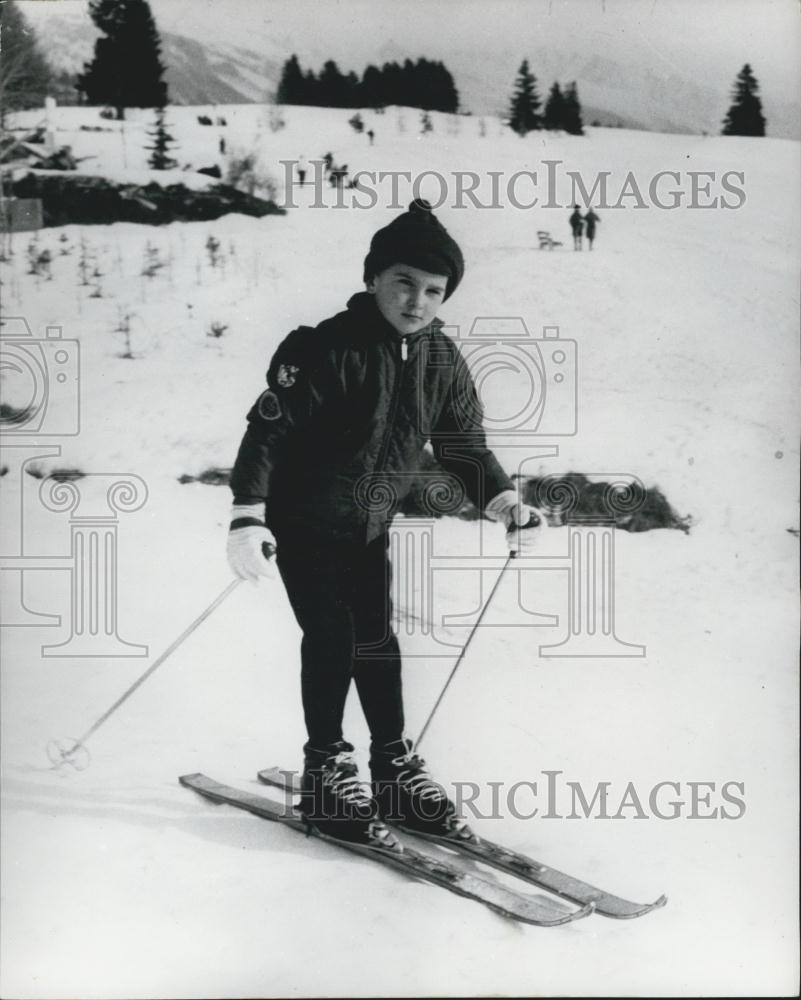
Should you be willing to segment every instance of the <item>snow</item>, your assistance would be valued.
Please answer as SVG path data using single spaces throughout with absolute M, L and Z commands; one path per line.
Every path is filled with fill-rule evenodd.
M 67 572 L 27 572 L 26 606 L 63 617 L 60 626 L 3 630 L 3 995 L 42 997 L 550 995 L 774 995 L 797 987 L 797 540 L 797 387 L 798 144 L 593 129 L 583 138 L 510 135 L 489 117 L 483 139 L 476 119 L 433 115 L 434 133 L 419 137 L 417 111 L 362 112 L 376 146 L 346 126 L 352 112 L 284 108 L 285 127 L 271 131 L 267 108 L 223 108 L 228 126 L 199 127 L 196 116 L 221 109 L 169 108 L 180 166 L 219 163 L 218 135 L 233 149 L 257 148 L 282 197 L 283 160 L 332 154 L 352 170 L 541 171 L 549 158 L 588 177 L 611 170 L 613 199 L 628 171 L 646 184 L 659 170 L 743 171 L 746 202 L 738 209 L 598 209 L 602 220 L 593 255 L 568 250 L 567 209 L 440 209 L 439 216 L 462 245 L 469 268 L 463 285 L 441 313 L 464 337 L 477 316 L 521 316 L 536 336 L 548 324 L 579 345 L 579 432 L 559 440 L 559 456 L 529 459 L 523 471 L 636 474 L 693 519 L 693 531 L 616 535 L 617 635 L 648 647 L 645 658 L 546 659 L 536 649 L 564 637 L 566 573 L 533 573 L 520 594 L 525 608 L 560 617 L 561 625 L 527 632 L 512 579 L 503 582 L 424 747 L 434 774 L 446 782 L 487 782 L 546 782 L 545 771 L 560 771 L 562 814 L 571 811 L 566 781 L 579 781 L 587 793 L 608 780 L 612 814 L 632 782 L 650 817 L 617 819 L 476 819 L 476 831 L 636 900 L 669 895 L 668 907 L 633 923 L 594 918 L 551 931 L 517 926 L 454 896 L 194 796 L 178 785 L 177 775 L 198 770 L 247 789 L 260 766 L 298 766 L 303 738 L 298 679 L 298 630 L 279 582 L 240 586 L 91 740 L 92 767 L 79 773 L 50 769 L 43 748 L 52 737 L 79 736 L 230 582 L 224 552 L 230 492 L 177 479 L 231 463 L 271 353 L 290 328 L 333 314 L 358 287 L 369 239 L 397 210 L 312 208 L 310 189 L 286 215 L 151 227 L 122 224 L 42 230 L 35 243 L 53 254 L 52 280 L 27 274 L 28 233 L 13 236 L 13 258 L 2 266 L 4 317 L 24 316 L 37 336 L 50 324 L 80 343 L 81 424 L 77 436 L 33 440 L 59 446 L 34 459 L 43 474 L 59 468 L 141 477 L 148 491 L 141 509 L 119 515 L 119 636 L 148 647 L 149 657 L 45 657 L 40 648 L 69 636 L 70 592 Z M 84 169 L 117 179 L 145 169 L 146 115 L 120 129 L 88 108 L 57 111 L 58 144 L 71 144 Z M 2 552 L 19 552 L 18 498 L 23 490 L 26 556 L 68 556 L 66 515 L 43 508 L 38 480 L 21 472 L 4 447 Z M 420 636 L 402 633 L 409 733 L 419 730 L 454 659 L 414 655 Z M 497 527 L 444 520 L 434 527 L 435 553 L 445 561 L 471 554 L 504 555 Z M 475 611 L 480 597 L 475 571 L 437 573 L 433 620 Z M 745 813 L 738 819 L 690 819 L 691 782 L 714 782 L 713 807 L 726 781 L 744 784 Z M 660 781 L 679 782 L 682 816 L 660 821 L 648 806 L 648 792 Z M 99 298 L 77 279 L 81 242 L 102 273 Z M 508 373 L 485 384 L 488 412 L 521 389 Z M 347 732 L 365 758 L 366 730 L 355 701 L 348 705 Z M 528 454 L 495 437 L 498 454 L 511 472 Z M 88 478 L 76 483 L 91 506 L 101 501 L 108 483 Z M 565 553 L 567 528 L 545 535 L 543 557 Z M 540 227 L 566 242 L 554 252 L 533 250 Z M 467 627 L 452 622 L 437 633 L 457 651 Z M 24 404 L 26 385 L 6 379 L 4 400 Z M 148 244 L 164 264 L 151 279 L 142 275 Z M 53 401 L 52 427 L 68 419 L 70 400 Z M 213 267 L 205 244 L 218 238 L 224 264 Z M 133 359 L 116 328 L 128 313 Z M 2 573 L 8 601 L 18 574 Z M 111 133 L 80 131 L 80 124 L 111 126 Z

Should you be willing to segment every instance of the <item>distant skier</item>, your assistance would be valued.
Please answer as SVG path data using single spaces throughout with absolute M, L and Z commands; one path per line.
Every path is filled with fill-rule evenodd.
M 591 207 L 584 217 L 585 230 L 590 250 L 592 250 L 594 240 L 596 232 L 596 226 L 601 220 Z
M 303 187 L 305 183 L 306 171 L 306 162 L 304 156 L 300 154 L 296 166 L 299 186 Z
M 374 139 L 375 135 L 373 130 L 372 129 L 368 129 L 366 133 L 367 136 L 369 140 L 369 144 L 372 146 L 374 142 Z
M 428 441 L 444 470 L 457 477 L 480 511 L 506 525 L 508 544 L 530 554 L 540 531 L 541 516 L 525 504 L 486 443 L 479 400 L 465 361 L 435 313 L 462 281 L 464 266 L 461 250 L 422 200 L 373 235 L 363 272 L 366 290 L 350 297 L 345 310 L 313 327 L 298 327 L 280 344 L 268 368 L 268 387 L 253 406 L 230 480 L 234 499 L 227 554 L 235 575 L 252 580 L 272 574 L 272 552 L 303 635 L 301 647 L 301 689 L 307 736 L 300 808 L 307 821 L 328 835 L 369 845 L 397 846 L 383 819 L 391 816 L 418 830 L 458 836 L 467 830 L 441 786 L 432 781 L 404 731 L 400 646 L 391 626 L 389 531 L 393 515 L 420 469 Z M 344 739 L 342 727 L 346 696 L 353 679 L 371 735 L 372 794 L 359 782 L 351 744 Z M 388 504 L 376 503 L 376 494 L 393 498 Z
M 336 166 L 332 165 L 330 172 L 329 181 L 332 188 L 342 189 L 348 174 L 348 168 L 347 164 L 340 166 Z
M 572 230 L 574 250 L 582 251 L 582 237 L 584 221 L 578 205 L 576 204 L 573 212 L 570 216 L 569 221 Z

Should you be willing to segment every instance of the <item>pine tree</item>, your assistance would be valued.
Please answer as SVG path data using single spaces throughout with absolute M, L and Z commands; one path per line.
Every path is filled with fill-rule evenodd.
M 567 87 L 564 94 L 564 108 L 563 127 L 569 134 L 578 135 L 584 135 L 580 103 L 579 101 L 576 82 L 572 81 Z
M 319 98 L 319 81 L 312 70 L 307 70 L 303 75 L 303 83 L 300 98 L 296 103 L 309 106 L 316 106 L 322 103 Z
M 325 107 L 345 107 L 348 88 L 346 77 L 342 74 L 334 60 L 327 60 L 325 63 L 318 79 L 318 105 Z
M 384 105 L 403 105 L 403 71 L 401 66 L 396 62 L 384 63 L 382 71 L 382 77 L 384 86 L 383 101 Z
M 437 109 L 445 112 L 452 113 L 458 112 L 459 106 L 459 95 L 452 75 L 442 62 L 436 62 L 434 65 L 437 81 L 438 79 L 437 91 L 440 96 L 440 105 Z
M 165 121 L 165 110 L 162 106 L 156 109 L 156 126 L 154 130 L 149 130 L 148 134 L 153 140 L 153 145 L 146 147 L 152 151 L 148 162 L 150 167 L 155 170 L 162 170 L 171 169 L 177 166 L 177 161 L 168 155 L 168 148 L 176 143 L 173 137 L 168 133 Z
M 554 82 L 547 98 L 544 111 L 543 125 L 545 129 L 552 130 L 565 129 L 565 100 L 558 82 Z
M 0 120 L 4 121 L 7 111 L 34 107 L 41 107 L 48 92 L 52 78 L 51 71 L 35 40 L 33 32 L 21 11 L 12 0 L 0 4 L 0 49 L 2 53 L 0 60 Z
M 304 78 L 297 56 L 293 54 L 284 64 L 276 95 L 276 104 L 298 104 L 303 103 L 304 89 Z
M 96 40 L 93 61 L 84 65 L 84 71 L 78 78 L 77 88 L 85 95 L 87 103 L 94 105 L 108 105 L 115 108 L 118 120 L 123 118 L 126 107 L 164 107 L 168 99 L 166 83 L 162 79 L 165 69 L 161 59 L 160 38 L 147 0 L 90 0 L 89 8 L 91 17 L 103 35 Z
M 413 63 L 410 59 L 406 59 L 401 68 L 398 80 L 399 90 L 395 103 L 411 107 L 428 108 L 434 106 L 427 100 L 428 94 L 425 85 L 425 60 L 418 60 L 417 64 Z
M 383 84 L 381 71 L 375 66 L 371 64 L 366 67 L 362 77 L 360 88 L 360 105 L 366 107 L 370 107 L 374 108 L 383 106 Z
M 765 133 L 766 121 L 762 111 L 762 104 L 757 92 L 759 86 L 750 66 L 747 62 L 736 78 L 732 94 L 733 101 L 723 122 L 722 135 L 763 137 Z
M 345 102 L 344 107 L 355 108 L 361 107 L 360 81 L 356 73 L 350 70 L 345 77 L 344 88 Z
M 541 102 L 536 89 L 536 77 L 530 72 L 528 62 L 524 59 L 519 69 L 509 113 L 509 126 L 522 137 L 530 131 L 541 128 L 541 117 L 539 113 L 539 109 Z

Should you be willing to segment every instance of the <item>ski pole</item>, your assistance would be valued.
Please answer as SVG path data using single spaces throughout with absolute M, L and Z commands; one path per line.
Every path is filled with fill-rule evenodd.
M 511 561 L 517 557 L 518 549 L 513 545 L 508 556 L 476 621 L 472 627 L 467 639 L 434 705 L 425 722 L 415 743 L 415 751 L 418 749 L 465 655 L 475 633 L 480 624 Z M 532 509 L 530 518 L 526 524 L 517 526 L 517 531 L 543 526 L 547 523 L 546 519 L 539 511 Z
M 68 738 L 50 741 L 47 746 L 48 757 L 56 768 L 68 763 L 77 770 L 83 770 L 89 765 L 89 755 L 85 743 L 107 720 L 155 671 L 244 580 L 238 578 L 230 582 L 222 592 L 140 676 L 90 727 L 79 740 Z M 84 753 L 75 759 L 80 750 Z
M 517 552 L 513 550 L 508 556 L 494 584 L 487 600 L 484 604 L 478 618 L 472 627 L 467 639 L 439 695 L 420 732 L 415 744 L 415 751 L 417 751 L 462 661 L 477 630 L 512 559 L 516 558 Z

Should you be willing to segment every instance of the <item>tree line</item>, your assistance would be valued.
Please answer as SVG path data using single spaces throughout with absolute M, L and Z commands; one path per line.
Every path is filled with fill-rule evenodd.
M 403 63 L 389 62 L 380 67 L 368 64 L 360 79 L 354 71 L 343 73 L 334 60 L 327 60 L 317 76 L 311 69 L 303 70 L 297 56 L 293 54 L 284 64 L 276 94 L 276 103 L 281 104 L 354 108 L 371 107 L 376 108 L 397 105 L 454 113 L 459 110 L 459 96 L 452 76 L 442 62 L 420 58 L 415 62 L 407 58 Z
M 0 39 L 3 48 L 0 63 L 0 122 L 8 111 L 41 106 L 47 93 L 67 104 L 73 87 L 84 104 L 112 107 L 120 119 L 127 107 L 165 107 L 169 101 L 160 38 L 148 0 L 90 0 L 89 13 L 102 34 L 96 39 L 93 57 L 71 83 L 66 74 L 53 71 L 37 43 L 35 34 L 14 0 L 0 1 Z M 395 104 L 453 113 L 459 110 L 459 96 L 451 74 L 442 63 L 423 59 L 386 63 L 380 68 L 370 64 L 360 78 L 352 71 L 343 74 L 333 60 L 327 61 L 317 76 L 310 70 L 303 71 L 294 54 L 284 65 L 276 97 L 278 103 L 344 107 L 380 107 Z M 537 90 L 537 81 L 525 59 L 518 72 L 508 114 L 509 126 L 522 136 L 535 129 L 561 129 L 574 135 L 583 133 L 581 110 L 575 81 L 564 88 L 554 82 L 544 104 Z M 749 64 L 745 64 L 736 79 L 721 134 L 735 136 L 765 136 L 766 125 L 757 80 Z

